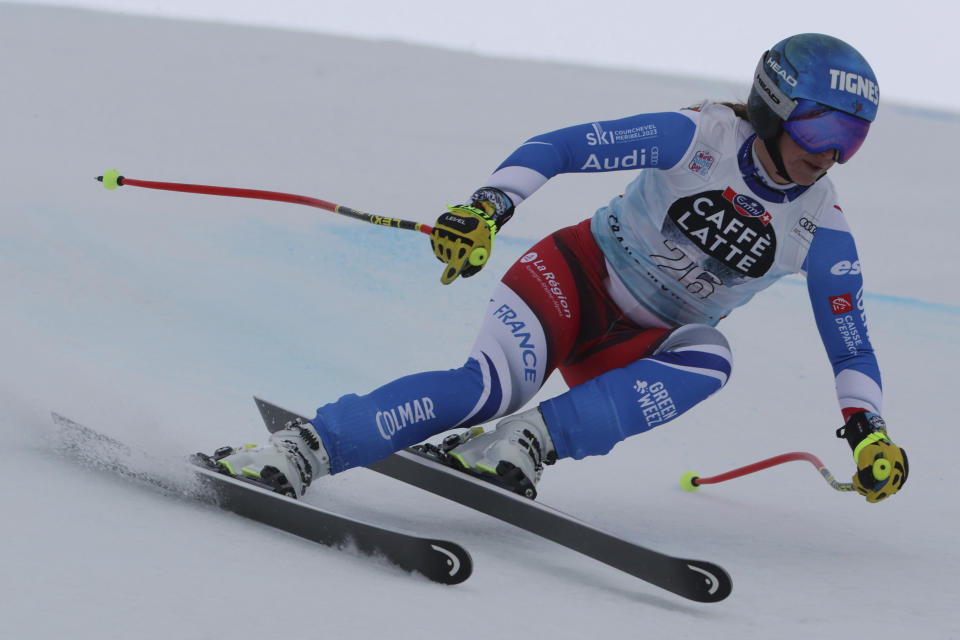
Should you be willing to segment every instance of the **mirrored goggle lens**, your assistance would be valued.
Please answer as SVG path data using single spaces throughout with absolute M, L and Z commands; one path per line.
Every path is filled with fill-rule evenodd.
M 870 124 L 867 120 L 835 110 L 812 101 L 800 99 L 797 107 L 783 126 L 793 140 L 810 153 L 819 153 L 832 149 L 837 150 L 839 154 L 838 162 L 844 163 L 854 155 L 865 140 Z

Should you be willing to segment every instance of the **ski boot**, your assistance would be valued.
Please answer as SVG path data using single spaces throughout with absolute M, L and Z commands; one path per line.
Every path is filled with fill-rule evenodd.
M 329 457 L 313 425 L 309 422 L 298 419 L 289 423 L 282 429 L 270 435 L 268 444 L 262 447 L 250 444 L 239 447 L 221 447 L 211 456 L 204 456 L 208 464 L 212 462 L 219 472 L 260 483 L 276 492 L 296 498 L 301 497 L 314 478 L 329 474 L 330 470 Z
M 544 464 L 553 464 L 558 457 L 539 408 L 535 408 L 507 417 L 499 421 L 493 431 L 484 433 L 481 429 L 470 430 L 445 441 L 446 456 L 454 465 L 471 472 L 489 477 L 508 489 L 532 499 L 536 497 L 535 486 L 542 474 Z

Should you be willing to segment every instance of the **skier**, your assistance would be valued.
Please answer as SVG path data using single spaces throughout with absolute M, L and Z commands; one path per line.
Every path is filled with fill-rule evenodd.
M 225 472 L 259 479 L 276 490 L 299 497 L 315 478 L 371 463 L 449 429 L 472 427 L 505 415 L 491 432 L 476 428 L 461 432 L 449 456 L 464 469 L 491 476 L 520 492 L 531 488 L 555 460 L 606 454 L 618 441 L 670 421 L 725 386 L 732 367 L 730 346 L 715 326 L 734 309 L 786 274 L 805 272 L 815 320 L 834 371 L 837 394 L 845 423 L 836 433 L 853 449 L 855 489 L 873 503 L 899 491 L 908 476 L 907 455 L 891 441 L 881 416 L 881 377 L 865 325 L 862 276 L 854 241 L 826 171 L 851 159 L 863 143 L 880 102 L 876 75 L 860 53 L 841 40 L 822 34 L 800 34 L 782 40 L 761 56 L 746 105 L 705 102 L 690 108 L 573 126 L 531 138 L 512 153 L 464 205 L 451 206 L 438 219 L 431 236 L 433 251 L 444 264 L 443 284 L 478 273 L 488 260 L 495 234 L 509 221 L 516 207 L 556 174 L 640 169 L 625 191 L 581 223 L 558 231 L 538 242 L 509 269 L 493 294 L 478 337 L 465 364 L 457 369 L 418 373 L 395 380 L 363 396 L 351 394 L 319 408 L 311 422 L 293 423 L 271 436 L 269 445 L 219 449 L 214 456 Z M 517 414 L 557 369 L 571 389 Z

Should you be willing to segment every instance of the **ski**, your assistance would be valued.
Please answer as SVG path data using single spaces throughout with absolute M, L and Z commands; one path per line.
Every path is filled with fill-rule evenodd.
M 197 482 L 185 481 L 144 470 L 138 461 L 149 457 L 114 439 L 58 414 L 52 413 L 54 422 L 60 430 L 63 450 L 92 466 L 157 487 L 167 492 L 213 504 L 227 511 L 329 547 L 355 550 L 360 554 L 384 559 L 401 569 L 422 574 L 432 581 L 452 585 L 465 581 L 472 573 L 472 558 L 464 548 L 450 541 L 419 537 L 346 517 L 271 491 L 255 483 L 220 473 L 204 461 L 202 453 L 183 465 L 190 472 L 183 475 Z
M 372 470 L 469 507 L 550 540 L 685 598 L 701 602 L 717 602 L 727 597 L 732 591 L 732 580 L 723 568 L 711 562 L 676 557 L 653 550 L 603 531 L 574 517 L 500 487 L 488 478 L 453 468 L 443 462 L 444 454 L 437 448 L 429 445 L 400 451 L 367 467 Z M 255 397 L 256 404 L 267 427 L 273 433 L 292 420 L 303 417 Z

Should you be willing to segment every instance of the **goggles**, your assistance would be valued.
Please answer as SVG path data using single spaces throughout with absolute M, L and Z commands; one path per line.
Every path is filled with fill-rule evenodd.
M 832 149 L 838 153 L 837 162 L 844 163 L 852 157 L 864 142 L 871 123 L 866 120 L 807 99 L 797 99 L 797 105 L 783 125 L 784 129 L 796 143 L 809 153 L 815 154 Z

